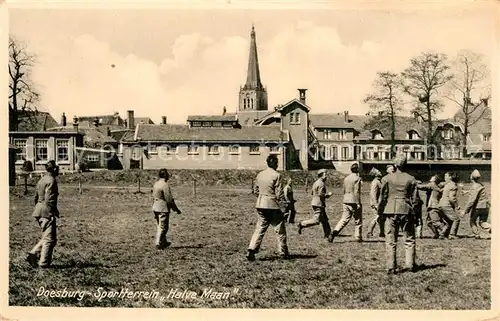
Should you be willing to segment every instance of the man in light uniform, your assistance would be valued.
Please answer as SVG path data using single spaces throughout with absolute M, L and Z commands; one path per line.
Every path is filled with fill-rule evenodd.
M 295 202 L 296 202 L 294 198 L 292 186 L 292 180 L 290 177 L 287 181 L 287 183 L 284 188 L 285 208 L 285 219 L 288 223 L 293 224 L 294 224 L 295 216 L 296 215 Z
M 36 220 L 40 227 L 42 232 L 42 237 L 39 242 L 35 245 L 29 253 L 27 259 L 28 263 L 33 267 L 48 268 L 51 266 L 53 251 L 57 241 L 57 229 L 56 220 L 59 216 L 59 212 L 57 206 L 59 192 L 58 191 L 58 184 L 56 178 L 59 173 L 59 169 L 54 160 L 49 160 L 46 165 L 46 174 L 41 178 L 37 184 L 35 192 L 35 207 L 32 215 Z M 37 263 L 38 258 L 36 257 L 40 254 L 39 262 Z
M 463 217 L 468 214 L 470 215 L 470 224 L 472 231 L 477 238 L 488 238 L 491 231 L 491 225 L 487 221 L 489 213 L 490 203 L 488 196 L 487 196 L 485 188 L 480 181 L 480 173 L 478 170 L 474 170 L 470 176 L 472 183 L 472 188 L 469 192 L 469 197 L 461 216 Z
M 373 219 L 370 221 L 368 229 L 367 238 L 373 238 L 373 230 L 378 223 L 379 229 L 379 237 L 385 237 L 384 230 L 384 223 L 379 214 L 379 209 L 381 190 L 382 185 L 381 180 L 382 174 L 377 168 L 372 168 L 370 174 L 373 178 L 370 189 L 370 204 L 373 215 Z
M 333 193 L 329 192 L 327 194 L 326 189 L 327 172 L 324 168 L 318 171 L 318 178 L 313 185 L 311 191 L 312 197 L 311 204 L 313 211 L 313 218 L 298 223 L 298 233 L 301 234 L 303 228 L 319 225 L 321 223 L 323 230 L 325 239 L 330 235 L 331 229 L 328 217 L 326 213 L 326 208 L 325 200 L 330 197 Z
M 427 211 L 427 224 L 432 231 L 436 240 L 439 236 L 444 234 L 448 227 L 446 223 L 442 219 L 442 215 L 438 205 L 442 194 L 442 190 L 439 186 L 439 179 L 435 174 L 427 184 L 418 184 L 417 189 L 425 191 L 427 195 L 426 203 Z
M 439 203 L 439 207 L 441 211 L 444 215 L 443 217 L 447 223 L 448 227 L 440 238 L 448 237 L 449 239 L 453 239 L 457 238 L 457 234 L 460 222 L 460 218 L 458 214 L 460 208 L 458 205 L 457 194 L 458 188 L 457 184 L 458 180 L 458 175 L 450 173 L 445 173 L 445 184 L 442 190 L 442 196 Z
M 354 239 L 360 243 L 362 240 L 362 216 L 361 193 L 361 189 L 362 181 L 359 175 L 359 165 L 355 163 L 351 165 L 351 173 L 344 180 L 343 212 L 341 218 L 328 238 L 329 243 L 333 242 L 333 240 L 354 216 L 355 229 L 354 234 Z
M 278 166 L 278 159 L 276 155 L 269 155 L 266 160 L 268 168 L 262 171 L 257 175 L 254 187 L 254 194 L 258 195 L 255 208 L 256 207 L 258 214 L 258 221 L 253 235 L 251 239 L 246 257 L 250 261 L 255 261 L 255 255 L 259 250 L 264 236 L 269 226 L 272 225 L 278 238 L 279 250 L 281 258 L 286 258 L 289 256 L 287 244 L 286 228 L 284 220 L 284 216 L 280 204 L 283 200 L 283 193 L 281 180 L 281 176 L 276 170 Z
M 396 273 L 396 252 L 398 232 L 400 228 L 403 230 L 404 241 L 405 245 L 405 267 L 403 270 L 416 271 L 415 258 L 415 217 L 413 214 L 413 207 L 416 203 L 414 191 L 416 187 L 416 181 L 414 177 L 405 172 L 407 160 L 405 154 L 399 154 L 394 161 L 395 168 L 395 172 L 388 175 L 382 180 L 382 189 L 381 204 L 386 221 L 386 266 L 388 275 Z

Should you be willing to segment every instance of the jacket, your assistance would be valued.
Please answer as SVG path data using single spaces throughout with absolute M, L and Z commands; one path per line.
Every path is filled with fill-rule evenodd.
M 32 216 L 39 218 L 44 218 L 59 217 L 59 212 L 57 207 L 59 191 L 58 193 L 58 184 L 56 178 L 48 174 L 47 174 L 41 178 L 37 184 L 35 192 L 35 207 Z
M 343 204 L 356 204 L 361 205 L 361 189 L 362 181 L 360 177 L 354 173 L 350 173 L 344 180 L 344 189 Z
M 311 200 L 311 206 L 324 208 L 326 205 L 325 199 L 327 198 L 326 185 L 322 178 L 318 178 L 313 184 L 311 190 L 312 199 Z
M 455 182 L 449 181 L 451 182 L 446 183 L 443 188 L 442 191 L 442 196 L 439 202 L 439 207 L 443 208 L 444 207 L 450 207 L 454 209 L 458 208 L 457 193 L 458 188 Z
M 153 189 L 152 193 L 154 202 L 153 201 L 152 212 L 170 213 L 170 209 L 176 212 L 180 212 L 176 205 L 176 204 L 172 195 L 169 183 L 164 180 L 165 179 L 160 179 L 153 185 Z
M 442 191 L 440 187 L 434 182 L 430 182 L 426 184 L 419 184 L 418 183 L 417 188 L 425 191 L 427 196 L 426 205 L 427 209 L 438 209 L 439 207 L 439 202 L 441 198 L 442 194 Z
M 490 202 L 488 197 L 486 194 L 485 187 L 481 183 L 475 182 L 472 184 L 472 188 L 469 192 L 469 197 L 467 202 L 464 208 L 464 213 L 472 213 L 476 209 L 485 209 L 490 207 Z
M 254 185 L 254 194 L 258 195 L 255 207 L 258 209 L 280 209 L 280 203 L 284 198 L 281 180 L 281 175 L 275 170 L 271 168 L 267 168 L 259 173 L 256 178 L 256 182 Z
M 418 193 L 415 193 L 416 185 L 416 181 L 414 177 L 407 173 L 397 170 L 397 171 L 386 176 L 382 180 L 382 185 L 381 208 L 383 208 L 382 214 L 396 214 L 407 215 L 413 213 L 414 207 L 418 206 L 419 198 L 417 198 Z

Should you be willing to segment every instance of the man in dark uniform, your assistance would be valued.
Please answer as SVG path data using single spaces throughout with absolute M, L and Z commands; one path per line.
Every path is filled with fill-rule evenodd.
M 434 175 L 427 184 L 418 184 L 417 188 L 426 192 L 427 196 L 426 204 L 427 210 L 427 224 L 432 231 L 436 240 L 439 236 L 444 234 L 447 229 L 447 225 L 442 218 L 442 215 L 438 205 L 441 197 L 441 189 L 439 186 L 440 182 L 438 176 Z
M 402 154 L 397 156 L 394 162 L 395 168 L 395 172 L 388 175 L 382 180 L 382 193 L 381 206 L 383 206 L 383 214 L 386 219 L 386 244 L 387 274 L 394 274 L 396 271 L 396 251 L 398 232 L 402 228 L 405 246 L 405 267 L 403 270 L 415 271 L 416 267 L 415 262 L 415 217 L 413 214 L 413 207 L 416 203 L 415 197 L 416 181 L 414 177 L 405 172 L 407 160 L 405 155 Z
M 247 260 L 251 261 L 255 261 L 255 254 L 259 251 L 263 238 L 270 224 L 272 225 L 278 237 L 279 251 L 281 258 L 289 258 L 287 242 L 286 228 L 284 219 L 284 215 L 281 209 L 280 203 L 283 202 L 283 193 L 281 180 L 281 176 L 276 170 L 278 166 L 278 159 L 276 155 L 269 155 L 266 160 L 268 168 L 262 171 L 257 175 L 254 187 L 254 194 L 258 195 L 256 206 L 258 214 L 258 219 L 256 227 L 248 248 Z
M 46 165 L 46 174 L 41 178 L 37 184 L 35 192 L 35 207 L 32 215 L 36 220 L 41 229 L 42 235 L 40 241 L 32 248 L 27 257 L 28 263 L 33 267 L 49 268 L 51 266 L 53 251 L 57 241 L 57 229 L 56 220 L 59 216 L 59 212 L 57 207 L 58 195 L 58 186 L 56 178 L 59 173 L 59 169 L 54 160 L 49 160 Z M 38 258 L 38 254 L 40 254 L 39 262 L 37 264 Z

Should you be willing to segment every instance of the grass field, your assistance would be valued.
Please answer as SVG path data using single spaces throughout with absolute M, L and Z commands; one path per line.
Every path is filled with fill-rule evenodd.
M 156 227 L 150 209 L 150 194 L 134 194 L 132 190 L 90 189 L 79 195 L 75 187 L 61 187 L 59 241 L 54 254 L 54 269 L 34 270 L 25 261 L 25 254 L 39 239 L 39 229 L 31 216 L 33 205 L 33 196 L 23 196 L 17 191 L 10 194 L 10 265 L 9 304 L 16 306 L 144 307 L 279 308 L 395 309 L 489 309 L 491 304 L 490 285 L 490 240 L 479 240 L 466 237 L 456 240 L 430 240 L 430 231 L 426 228 L 423 233 L 426 238 L 417 240 L 417 263 L 426 265 L 420 271 L 389 276 L 385 274 L 385 251 L 382 239 L 358 243 L 351 241 L 352 222 L 332 244 L 323 239 L 321 227 L 308 228 L 299 236 L 295 227 L 288 225 L 288 241 L 292 258 L 288 260 L 277 259 L 275 233 L 269 229 L 256 262 L 247 262 L 244 256 L 255 225 L 254 197 L 245 188 L 229 190 L 200 189 L 194 198 L 188 188 L 174 188 L 174 194 L 183 214 L 171 214 L 169 238 L 173 246 L 160 252 L 152 245 Z M 100 299 L 94 296 L 123 289 L 130 291 L 157 291 L 160 295 L 147 298 L 107 297 Z M 38 296 L 41 286 L 46 290 L 86 291 L 82 299 Z M 297 221 L 310 217 L 309 196 L 298 191 Z M 340 216 L 340 195 L 329 200 L 327 210 L 332 228 Z M 196 292 L 182 298 L 168 297 L 174 289 Z M 404 250 L 401 239 L 398 244 L 398 261 L 402 262 Z M 470 229 L 464 221 L 459 232 L 462 236 L 470 234 Z M 371 216 L 365 211 L 364 222 L 365 228 Z M 364 205 L 369 205 L 365 192 Z

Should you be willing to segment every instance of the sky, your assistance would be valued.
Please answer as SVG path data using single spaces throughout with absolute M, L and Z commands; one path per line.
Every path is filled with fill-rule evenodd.
M 312 113 L 336 113 L 346 110 L 353 114 L 365 114 L 369 109 L 362 99 L 370 92 L 377 72 L 388 70 L 399 72 L 408 66 L 410 59 L 424 51 L 439 51 L 453 58 L 459 50 L 468 49 L 483 55 L 485 62 L 491 69 L 495 46 L 493 12 L 473 7 L 468 9 L 416 11 L 408 10 L 239 10 L 216 9 L 212 10 L 144 9 L 9 9 L 10 35 L 23 42 L 37 58 L 32 77 L 41 95 L 40 109 L 48 111 L 58 120 L 64 111 L 70 120 L 74 116 L 111 114 L 116 111 L 126 118 L 126 110 L 133 109 L 137 117 L 149 117 L 157 123 L 166 115 L 169 123 L 185 123 L 188 115 L 221 114 L 224 105 L 230 113 L 237 110 L 239 88 L 246 80 L 251 25 L 255 26 L 261 78 L 268 91 L 269 108 L 298 97 L 297 88 L 308 88 L 307 101 Z M 451 116 L 457 109 L 451 102 L 445 101 L 446 105 L 441 117 Z

